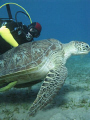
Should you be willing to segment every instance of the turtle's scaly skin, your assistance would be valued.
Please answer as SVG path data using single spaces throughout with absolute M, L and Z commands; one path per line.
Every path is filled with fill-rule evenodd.
M 0 85 L 2 85 L 5 83 L 11 83 L 7 86 L 6 86 L 4 90 L 10 86 L 10 88 L 14 86 L 12 83 L 14 82 L 14 85 L 16 82 L 16 86 L 15 87 L 19 85 L 19 87 L 24 85 L 24 83 L 26 87 L 28 83 L 32 85 L 32 82 L 36 83 L 41 81 L 39 80 L 44 80 L 36 99 L 30 108 L 29 113 L 30 116 L 35 114 L 35 113 L 46 105 L 55 95 L 60 89 L 64 83 L 65 80 L 67 76 L 67 69 L 65 66 L 66 60 L 73 54 L 77 54 L 75 55 L 82 54 L 87 54 L 90 50 L 90 48 L 88 44 L 82 42 L 74 41 L 71 42 L 67 44 L 63 44 L 59 41 L 55 39 L 45 39 L 47 40 L 38 41 L 34 42 L 26 43 L 10 50 L 4 54 L 0 56 Z M 2 90 L 3 92 L 3 87 Z

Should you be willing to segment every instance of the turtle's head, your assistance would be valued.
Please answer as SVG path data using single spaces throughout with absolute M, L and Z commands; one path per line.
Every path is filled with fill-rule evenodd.
M 90 51 L 90 47 L 87 43 L 76 41 L 72 41 L 66 44 L 63 44 L 63 47 L 65 54 L 64 53 L 65 59 L 66 59 L 70 57 L 72 55 L 86 54 L 88 54 Z
M 90 51 L 90 46 L 86 43 L 78 41 L 71 41 L 74 42 L 75 49 L 75 53 L 73 53 L 74 55 L 77 54 L 75 55 L 82 54 L 88 54 Z

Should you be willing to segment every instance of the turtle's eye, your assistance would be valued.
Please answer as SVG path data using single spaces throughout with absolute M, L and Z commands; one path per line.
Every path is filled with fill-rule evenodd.
M 89 48 L 88 44 L 87 46 L 86 44 L 86 48 Z
M 84 46 L 86 47 L 86 50 L 90 50 L 90 49 L 89 45 Z

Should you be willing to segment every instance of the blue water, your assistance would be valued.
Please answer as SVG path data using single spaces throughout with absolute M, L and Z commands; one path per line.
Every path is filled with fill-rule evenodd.
M 37 21 L 38 22 L 42 25 L 42 31 L 40 37 L 34 40 L 38 40 L 50 38 L 54 38 L 59 40 L 63 43 L 66 43 L 73 40 L 83 41 L 88 43 L 89 45 L 90 43 L 90 0 L 13 0 L 13 2 L 14 2 L 22 6 L 27 10 L 31 17 L 33 22 Z M 66 65 L 68 69 L 68 76 L 66 81 L 63 87 L 58 94 L 51 105 L 51 106 L 48 110 L 44 112 L 40 112 L 36 117 L 31 119 L 32 120 L 89 120 L 90 118 L 90 52 L 89 55 L 77 57 L 76 56 L 72 57 L 68 61 Z M 12 119 L 19 120 L 24 120 L 25 116 L 27 116 L 26 112 L 28 111 L 28 107 L 31 105 L 34 100 L 39 89 L 37 86 L 36 88 L 33 88 L 33 93 L 32 90 L 29 94 L 27 89 L 19 89 L 21 90 L 12 89 L 11 91 L 3 93 L 0 93 L 0 120 L 6 119 L 8 120 Z M 18 22 L 22 21 L 22 23 L 27 25 L 31 23 L 30 22 L 28 18 L 24 15 L 19 13 L 18 18 Z M 20 10 L 22 10 L 22 9 L 14 5 L 10 5 L 12 12 L 13 18 L 15 17 L 15 13 Z M 0 9 L 0 17 L 8 17 L 5 5 L 4 7 Z M 4 4 L 4 3 L 8 2 L 8 0 L 0 0 L 0 5 Z M 10 3 L 12 0 L 9 0 Z
M 13 3 L 14 2 L 19 4 L 25 8 L 29 13 L 31 17 L 33 22 L 36 21 L 38 21 L 42 26 L 42 32 L 40 37 L 34 40 L 36 40 L 48 38 L 55 38 L 61 41 L 62 42 L 68 42 L 72 40 L 77 40 L 86 42 L 90 43 L 90 0 L 21 0 L 13 0 Z M 20 15 L 20 18 L 18 15 L 18 20 L 23 22 L 25 24 L 29 24 L 29 21 L 24 15 Z M 7 16 L 7 12 L 5 7 L 4 6 L 1 10 L 0 8 L 0 17 L 5 17 Z M 16 11 L 21 10 L 20 8 L 14 5 L 11 5 L 12 15 L 13 13 L 13 19 L 15 14 Z M 4 4 L 4 3 L 8 2 L 8 0 L 0 0 L 0 5 Z M 12 0 L 10 0 L 11 3 L 12 1 Z

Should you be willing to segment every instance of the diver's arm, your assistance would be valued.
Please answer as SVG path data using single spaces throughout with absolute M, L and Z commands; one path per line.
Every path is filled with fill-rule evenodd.
M 19 45 L 13 37 L 12 34 L 11 34 L 9 29 L 7 28 L 5 27 L 7 26 L 2 26 L 0 29 L 0 34 L 3 39 L 11 45 L 11 46 L 16 47 Z

